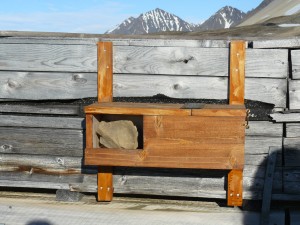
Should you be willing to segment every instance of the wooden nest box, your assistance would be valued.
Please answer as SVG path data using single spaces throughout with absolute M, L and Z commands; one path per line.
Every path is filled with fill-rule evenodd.
M 85 107 L 86 119 L 86 137 L 85 164 L 99 166 L 98 179 L 98 201 L 111 201 L 113 195 L 112 166 L 137 167 L 176 168 L 228 170 L 228 187 L 227 192 L 228 206 L 241 206 L 243 197 L 243 176 L 244 158 L 245 130 L 247 114 L 244 103 L 245 57 L 245 49 L 246 43 L 242 41 L 232 41 L 230 48 L 230 58 L 229 105 L 193 104 L 169 104 L 125 103 L 113 102 L 112 42 L 98 42 L 98 102 L 89 106 Z M 101 121 L 113 121 L 122 119 L 131 120 L 139 129 L 140 141 L 138 149 L 129 150 L 125 149 L 99 148 L 99 138 L 96 132 L 96 128 Z

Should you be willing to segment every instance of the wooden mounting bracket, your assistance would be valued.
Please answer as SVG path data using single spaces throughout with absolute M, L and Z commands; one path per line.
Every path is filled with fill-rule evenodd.
M 230 206 L 242 206 L 243 196 L 243 170 L 231 170 L 228 175 L 228 182 L 227 201 L 227 205 Z

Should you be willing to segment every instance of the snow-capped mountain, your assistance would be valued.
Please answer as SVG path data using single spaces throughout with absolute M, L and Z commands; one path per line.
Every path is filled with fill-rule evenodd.
M 244 18 L 246 14 L 240 10 L 237 9 L 229 6 L 224 7 L 218 11 L 212 16 L 210 18 L 200 25 L 196 26 L 195 30 L 205 30 L 226 29 L 234 26 L 238 24 Z
M 187 22 L 175 15 L 167 12 L 158 8 L 142 14 L 138 18 L 131 17 L 127 19 L 115 28 L 105 33 L 109 34 L 146 34 L 167 31 L 192 31 L 193 27 Z

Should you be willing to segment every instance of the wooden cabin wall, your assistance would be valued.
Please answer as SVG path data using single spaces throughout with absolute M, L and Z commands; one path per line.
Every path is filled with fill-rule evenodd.
M 114 97 L 143 97 L 161 94 L 174 98 L 209 99 L 227 99 L 228 91 L 228 41 L 201 40 L 135 39 L 27 37 L 1 37 L 0 42 L 0 186 L 7 187 L 54 189 L 68 189 L 74 191 L 96 193 L 96 168 L 84 166 L 82 162 L 85 144 L 85 123 L 81 103 L 73 104 L 85 98 L 96 97 L 97 77 L 96 43 L 100 40 L 114 42 L 113 66 L 114 78 Z M 278 199 L 284 199 L 284 194 L 299 193 L 298 147 L 288 148 L 299 144 L 299 121 L 291 122 L 275 122 L 265 118 L 259 121 L 253 113 L 250 129 L 246 131 L 245 167 L 244 174 L 244 199 L 261 199 L 269 148 L 276 145 L 278 150 L 273 189 Z M 296 95 L 299 90 L 296 58 L 293 66 L 293 55 L 297 55 L 297 51 L 287 48 L 257 46 L 262 42 L 254 42 L 254 48 L 246 49 L 246 99 L 271 104 L 276 112 L 288 109 L 299 109 Z M 114 168 L 114 179 L 115 193 L 214 198 L 226 198 L 226 171 L 126 168 Z M 294 76 L 289 73 L 295 70 Z M 295 152 L 296 157 L 290 155 Z

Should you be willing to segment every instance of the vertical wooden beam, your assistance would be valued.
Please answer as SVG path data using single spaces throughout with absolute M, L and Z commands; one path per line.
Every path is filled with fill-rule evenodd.
M 98 102 L 112 102 L 113 98 L 113 68 L 112 47 L 112 42 L 99 42 L 98 45 Z
M 91 114 L 86 114 L 86 148 L 93 148 L 93 115 Z
M 113 102 L 113 55 L 112 42 L 99 42 L 98 45 L 98 102 Z M 113 168 L 111 167 L 106 167 L 100 166 L 98 169 L 98 201 L 112 201 L 113 195 L 113 176 L 112 172 Z
M 227 205 L 230 206 L 242 206 L 243 196 L 243 170 L 233 169 L 235 170 L 231 170 L 228 175 L 228 182 L 227 201 Z
M 242 105 L 244 104 L 245 84 L 245 56 L 246 42 L 244 41 L 233 41 L 231 42 L 230 51 L 230 75 L 229 96 L 229 104 L 238 105 Z

